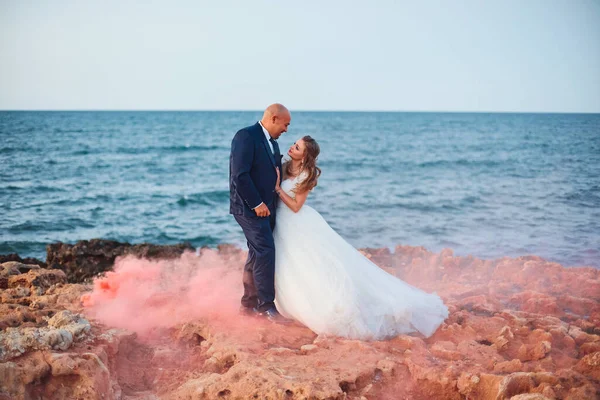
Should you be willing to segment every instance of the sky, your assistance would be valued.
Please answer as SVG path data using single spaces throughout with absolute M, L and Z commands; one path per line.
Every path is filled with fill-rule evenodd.
M 69 110 L 259 110 L 276 101 L 295 110 L 566 112 L 600 112 L 600 0 L 378 1 L 232 1 L 150 1 L 0 0 L 0 109 Z

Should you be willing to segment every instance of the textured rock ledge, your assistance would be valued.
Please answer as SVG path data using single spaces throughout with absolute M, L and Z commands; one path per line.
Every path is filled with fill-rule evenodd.
M 534 256 L 488 260 L 455 256 L 448 250 L 433 254 L 420 247 L 398 246 L 392 254 L 386 248 L 362 251 L 383 269 L 428 291 L 436 291 L 450 307 L 450 317 L 431 338 L 404 335 L 388 341 L 366 342 L 320 337 L 300 326 L 283 327 L 241 317 L 236 325 L 217 318 L 195 319 L 156 331 L 151 338 L 141 339 L 131 332 L 104 326 L 86 314 L 80 299 L 91 292 L 91 285 L 68 284 L 67 273 L 79 277 L 97 272 L 97 259 L 86 262 L 87 252 L 70 250 L 77 268 L 46 269 L 13 261 L 2 264 L 0 275 L 0 399 L 285 399 L 592 399 L 600 397 L 600 271 L 592 268 L 566 268 Z M 221 246 L 216 255 L 230 268 L 240 270 L 246 253 L 229 246 Z M 152 302 L 177 306 L 178 298 L 150 299 Z
M 95 239 L 80 241 L 73 245 L 59 242 L 47 245 L 47 263 L 49 267 L 63 270 L 67 275 L 68 281 L 72 283 L 84 282 L 103 272 L 110 270 L 116 258 L 129 255 L 141 258 L 152 259 L 169 259 L 178 258 L 185 251 L 194 251 L 193 247 L 186 243 L 174 245 L 155 245 L 146 243 L 134 245 L 107 240 Z

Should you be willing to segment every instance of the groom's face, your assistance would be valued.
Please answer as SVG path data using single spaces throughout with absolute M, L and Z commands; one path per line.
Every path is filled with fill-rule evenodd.
M 273 134 L 272 135 L 274 139 L 278 139 L 282 133 L 287 132 L 288 127 L 291 122 L 291 117 L 288 112 L 287 114 L 277 115 L 272 117 L 272 128 L 274 129 L 268 131 Z

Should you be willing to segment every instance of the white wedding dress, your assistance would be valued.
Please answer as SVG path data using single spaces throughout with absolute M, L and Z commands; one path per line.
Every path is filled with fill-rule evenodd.
M 429 294 L 408 284 L 378 267 L 335 232 L 316 210 L 305 204 L 296 214 L 281 201 L 278 206 L 274 234 L 276 253 L 275 287 L 277 308 L 286 317 L 295 319 L 316 333 L 353 339 L 379 340 L 417 331 L 427 337 L 432 335 L 448 315 L 448 309 L 437 294 Z M 284 180 L 280 187 L 289 195 L 294 197 L 293 189 L 303 176 Z

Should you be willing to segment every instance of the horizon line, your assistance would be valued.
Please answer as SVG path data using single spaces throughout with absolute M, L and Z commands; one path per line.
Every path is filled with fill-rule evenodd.
M 505 111 L 507 110 L 493 111 L 486 110 L 480 111 L 454 110 L 371 110 L 351 109 L 327 110 L 319 109 L 315 110 L 305 109 L 299 109 L 297 110 L 290 110 L 294 113 L 303 112 L 328 113 L 437 113 L 460 114 L 592 114 L 590 115 L 600 114 L 600 111 Z M 0 109 L 0 112 L 263 112 L 263 109 Z

